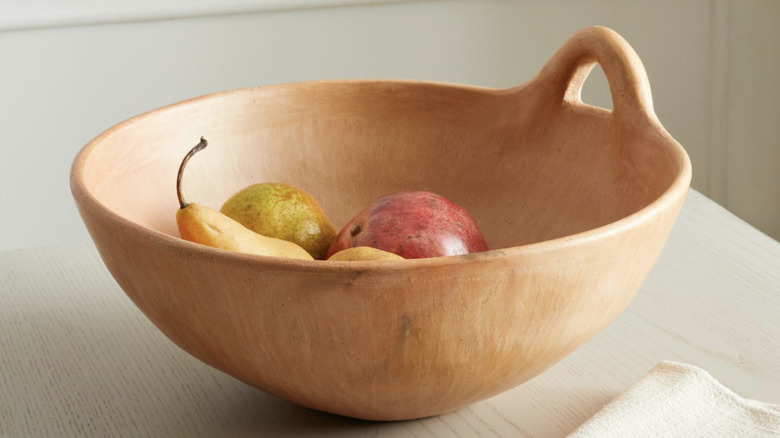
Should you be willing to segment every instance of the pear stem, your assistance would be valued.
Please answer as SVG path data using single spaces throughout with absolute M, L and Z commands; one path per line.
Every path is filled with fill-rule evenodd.
M 181 209 L 185 208 L 188 204 L 184 199 L 182 192 L 182 178 L 184 169 L 187 163 L 194 154 L 203 149 L 207 147 L 208 141 L 204 137 L 200 137 L 200 142 L 196 145 L 186 154 L 181 163 L 178 171 L 176 187 L 177 195 L 180 206 Z

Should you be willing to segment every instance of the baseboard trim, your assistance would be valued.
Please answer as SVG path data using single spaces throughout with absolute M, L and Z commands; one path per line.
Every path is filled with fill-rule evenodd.
M 30 4 L 24 0 L 14 0 L 0 7 L 0 32 L 50 28 L 167 20 L 249 13 L 256 13 L 371 5 L 394 3 L 408 3 L 416 0 L 222 0 L 218 1 L 202 0 L 193 1 L 181 0 L 162 0 L 141 2 L 129 0 L 108 3 L 100 0 L 65 1 Z

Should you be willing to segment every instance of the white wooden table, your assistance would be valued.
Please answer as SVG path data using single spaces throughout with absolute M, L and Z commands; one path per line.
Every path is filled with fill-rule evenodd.
M 267 395 L 204 365 L 173 345 L 139 312 L 110 277 L 91 243 L 0 253 L 0 437 L 53 436 L 99 436 L 210 437 L 225 436 L 452 437 L 563 437 L 662 360 L 672 360 L 700 366 L 741 396 L 769 403 L 780 403 L 780 243 L 764 235 L 697 192 L 692 190 L 660 259 L 630 307 L 602 333 L 549 370 L 528 383 L 490 399 L 446 415 L 414 421 L 387 423 L 365 422 L 308 410 Z

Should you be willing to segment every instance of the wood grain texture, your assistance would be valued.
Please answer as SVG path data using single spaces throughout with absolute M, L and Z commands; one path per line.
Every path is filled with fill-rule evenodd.
M 364 422 L 305 409 L 255 390 L 207 366 L 175 347 L 138 311 L 106 271 L 93 245 L 89 244 L 0 252 L 0 436 L 111 436 L 200 437 L 225 436 L 323 437 L 563 437 L 644 374 L 661 359 L 684 361 L 702 367 L 741 396 L 780 404 L 780 323 L 776 317 L 780 308 L 780 244 L 692 190 L 660 259 L 628 309 L 599 335 L 538 377 L 517 388 L 446 415 L 403 422 Z

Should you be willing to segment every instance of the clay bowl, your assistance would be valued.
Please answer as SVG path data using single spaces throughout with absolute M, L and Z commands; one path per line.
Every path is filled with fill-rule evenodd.
M 592 27 L 574 34 L 530 82 L 510 89 L 490 89 L 462 85 L 406 81 L 333 81 L 298 83 L 230 91 L 189 100 L 132 118 L 99 135 L 80 152 L 72 167 L 71 188 L 84 221 L 109 271 L 133 302 L 175 344 L 207 364 L 257 388 L 303 406 L 361 419 L 396 420 L 437 415 L 492 396 L 529 380 L 583 344 L 617 317 L 637 292 L 660 253 L 689 187 L 691 169 L 688 156 L 654 116 L 648 81 L 638 56 L 622 38 L 606 28 Z M 174 218 L 177 207 L 175 179 L 180 160 L 202 135 L 211 143 L 188 167 L 184 187 L 190 201 L 218 208 L 232 192 L 259 181 L 287 182 L 307 190 L 319 200 L 337 229 L 374 199 L 391 192 L 418 189 L 434 191 L 465 207 L 481 226 L 491 251 L 469 255 L 401 261 L 369 262 L 301 261 L 239 254 L 179 240 Z M 601 65 L 609 81 L 615 108 L 611 111 L 582 104 L 581 87 L 595 61 Z

